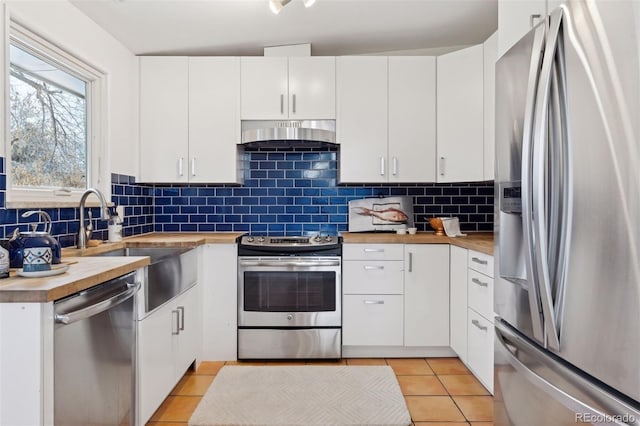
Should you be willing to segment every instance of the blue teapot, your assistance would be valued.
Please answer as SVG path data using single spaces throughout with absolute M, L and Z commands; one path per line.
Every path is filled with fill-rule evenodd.
M 61 262 L 61 247 L 57 240 L 50 235 L 52 224 L 50 215 L 42 210 L 26 211 L 21 216 L 25 218 L 37 213 L 44 224 L 44 231 L 36 231 L 38 224 L 32 224 L 32 231 L 28 232 L 19 232 L 17 228 L 13 232 L 9 242 L 9 246 L 10 268 L 23 268 L 23 263 L 24 249 L 37 248 L 49 248 L 51 255 L 51 264 L 57 264 Z

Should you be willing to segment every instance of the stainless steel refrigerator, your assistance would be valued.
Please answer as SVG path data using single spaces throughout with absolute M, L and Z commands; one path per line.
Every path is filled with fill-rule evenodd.
M 494 412 L 496 425 L 513 425 L 640 424 L 640 0 L 570 1 L 552 12 L 548 21 L 534 28 L 498 61 L 496 71 L 496 160 L 495 341 Z

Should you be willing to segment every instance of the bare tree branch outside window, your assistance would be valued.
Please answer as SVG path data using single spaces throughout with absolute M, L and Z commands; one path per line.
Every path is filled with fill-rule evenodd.
M 85 97 L 43 78 L 37 73 L 30 72 L 12 63 L 10 69 L 10 130 L 11 152 L 11 179 L 13 187 L 34 188 L 59 188 L 82 189 L 86 188 L 87 158 L 87 131 L 86 122 L 87 106 Z

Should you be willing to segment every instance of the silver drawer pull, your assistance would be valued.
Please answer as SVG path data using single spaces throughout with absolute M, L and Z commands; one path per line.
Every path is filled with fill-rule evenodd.
M 370 305 L 374 304 L 378 305 L 380 304 L 384 304 L 384 300 L 366 300 L 365 299 L 364 304 Z
M 471 260 L 476 263 L 483 265 L 487 265 L 489 261 L 481 259 L 473 256 Z
M 476 278 L 472 278 L 472 282 L 482 287 L 488 287 L 488 283 L 480 281 L 480 280 Z
M 366 248 L 364 250 L 365 253 L 371 253 L 375 252 L 376 253 L 380 253 L 384 252 L 384 249 L 380 249 Z
M 366 270 L 383 270 L 384 268 L 384 266 L 377 266 L 365 265 L 364 268 Z
M 478 328 L 483 331 L 486 331 L 488 327 L 486 326 L 481 325 L 479 321 L 474 319 L 473 321 L 472 319 L 472 324 Z

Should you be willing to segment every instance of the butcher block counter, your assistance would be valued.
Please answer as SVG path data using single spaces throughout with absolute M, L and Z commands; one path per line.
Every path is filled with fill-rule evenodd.
M 117 277 L 149 264 L 149 257 L 91 257 L 110 251 L 127 247 L 195 247 L 205 244 L 233 244 L 242 233 L 154 233 L 125 238 L 122 242 L 114 243 L 103 243 L 97 246 L 84 249 L 66 248 L 62 250 L 63 262 L 69 264 L 69 268 L 65 273 L 55 276 L 36 278 L 25 278 L 16 275 L 15 271 L 11 272 L 11 277 L 0 281 L 0 303 L 7 302 L 25 302 L 44 303 L 59 299 Z
M 11 271 L 11 278 L 0 280 L 0 302 L 45 303 L 59 299 L 138 269 L 149 264 L 149 257 L 88 257 L 84 258 L 64 257 L 63 262 L 69 265 L 68 270 L 60 275 L 37 278 L 27 278 L 18 276 L 15 271 Z
M 407 234 L 401 235 L 393 233 L 355 233 L 343 232 L 342 234 L 344 244 L 355 243 L 400 244 L 449 244 L 458 246 L 463 248 L 477 251 L 485 254 L 492 255 L 494 250 L 493 233 L 484 232 L 470 233 L 463 237 L 456 237 L 438 236 L 431 232 L 419 232 L 414 235 Z

